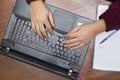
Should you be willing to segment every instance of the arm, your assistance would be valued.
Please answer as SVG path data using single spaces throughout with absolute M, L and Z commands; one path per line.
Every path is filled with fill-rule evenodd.
M 46 28 L 45 30 L 46 27 L 47 29 L 50 33 L 51 34 L 53 34 L 53 30 L 52 29 L 54 25 L 54 22 L 53 17 L 51 12 L 48 8 L 43 1 L 44 0 L 27 0 L 28 4 L 30 1 L 30 13 L 32 26 L 33 30 L 40 35 L 41 38 L 47 38 Z
M 101 18 L 105 20 L 106 27 L 106 31 L 112 30 L 118 28 L 120 28 L 120 0 L 116 0 L 116 1 L 112 3 L 107 11 L 100 16 L 100 20 Z
M 26 0 L 26 1 L 29 5 L 30 2 L 36 1 L 38 0 Z M 44 2 L 46 0 L 40 0 Z
M 86 25 L 83 25 L 79 27 L 79 26 L 74 29 L 70 32 L 68 34 L 64 35 L 66 37 L 70 39 L 62 42 L 65 46 L 65 47 L 69 47 L 71 49 L 75 49 L 79 48 L 87 43 L 91 40 L 98 34 L 101 32 L 106 30 L 107 31 L 118 28 L 120 28 L 120 7 L 119 9 L 120 5 L 120 0 L 116 0 L 116 2 L 112 3 L 107 11 L 100 16 L 100 20 L 96 21 Z

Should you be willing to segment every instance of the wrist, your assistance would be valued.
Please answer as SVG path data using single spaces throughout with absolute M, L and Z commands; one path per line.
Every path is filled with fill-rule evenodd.
M 33 0 L 35 1 L 31 1 L 30 4 L 31 5 L 43 5 L 44 4 L 43 0 Z
M 102 32 L 106 30 L 106 25 L 104 19 L 101 19 L 95 22 L 96 24 L 97 33 L 98 33 Z
M 29 0 L 30 2 L 37 1 L 43 1 L 44 2 L 46 0 Z

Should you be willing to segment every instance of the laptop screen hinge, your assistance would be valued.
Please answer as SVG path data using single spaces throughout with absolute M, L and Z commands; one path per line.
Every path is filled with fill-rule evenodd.
M 14 42 L 8 39 L 3 39 L 1 43 L 1 45 L 4 49 L 5 53 L 9 53 L 11 46 L 14 46 Z
M 69 69 L 68 73 L 68 77 L 69 75 L 71 78 L 73 71 L 73 69 Z
M 69 80 L 77 80 L 78 76 L 78 73 L 75 72 L 74 69 L 72 69 L 70 68 L 67 75 L 68 75 Z

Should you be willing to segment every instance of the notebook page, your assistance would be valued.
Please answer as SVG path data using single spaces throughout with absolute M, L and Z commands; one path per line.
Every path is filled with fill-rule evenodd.
M 104 38 L 114 31 L 114 30 L 107 32 L 103 32 L 97 35 L 95 39 L 94 53 L 93 62 L 93 69 L 101 70 L 110 71 L 120 71 L 120 61 L 119 63 L 120 59 L 120 30 L 118 31 L 114 34 L 107 40 L 101 44 L 100 43 Z M 98 7 L 98 11 L 97 18 L 98 20 L 98 16 L 102 14 L 108 7 L 109 6 L 103 5 L 99 5 Z

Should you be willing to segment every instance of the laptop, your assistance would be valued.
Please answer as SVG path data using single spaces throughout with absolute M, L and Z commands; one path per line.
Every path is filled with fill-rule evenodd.
M 16 0 L 16 2 L 10 18 L 3 38 L 1 42 L 1 44 L 0 53 L 6 56 L 8 56 L 17 60 L 19 60 L 27 63 L 32 65 L 46 70 L 68 78 L 72 80 L 77 80 L 80 70 L 84 61 L 85 56 L 87 52 L 89 45 L 89 43 L 78 49 L 74 50 L 73 51 L 65 47 L 64 46 L 61 42 L 61 41 L 67 39 L 63 37 L 63 34 L 66 34 L 78 25 L 78 23 L 86 24 L 92 22 L 92 20 L 86 18 L 67 11 L 48 4 L 47 5 L 48 7 L 52 12 L 55 22 L 54 34 L 52 35 L 49 34 L 49 32 L 47 32 L 48 36 L 48 39 L 44 39 L 40 38 L 40 36 L 33 31 L 31 27 L 30 14 L 30 8 L 29 4 L 27 4 L 25 0 Z

